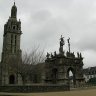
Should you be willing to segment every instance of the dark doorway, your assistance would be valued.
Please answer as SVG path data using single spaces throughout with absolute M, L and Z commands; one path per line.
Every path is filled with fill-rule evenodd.
M 9 80 L 9 84 L 15 84 L 15 76 L 14 75 L 10 75 Z
M 58 79 L 57 75 L 58 77 L 57 73 L 57 69 L 55 67 L 52 71 L 52 73 L 53 83 L 56 84 L 57 82 L 57 77 Z

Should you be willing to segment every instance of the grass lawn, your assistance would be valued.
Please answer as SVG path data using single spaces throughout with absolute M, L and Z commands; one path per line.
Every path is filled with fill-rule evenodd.
M 87 90 L 83 89 L 85 90 L 81 89 L 83 90 L 75 90 L 71 91 L 59 92 L 52 92 L 38 93 L 0 93 L 0 96 L 96 96 L 96 89 L 85 89 Z

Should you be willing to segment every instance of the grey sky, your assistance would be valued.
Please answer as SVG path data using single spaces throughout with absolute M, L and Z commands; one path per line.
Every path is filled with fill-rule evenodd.
M 21 48 L 24 50 L 31 50 L 32 45 L 39 43 L 44 47 L 46 52 L 48 51 L 50 52 L 58 51 L 59 49 L 59 39 L 61 34 L 65 37 L 65 41 L 69 36 L 71 39 L 71 51 L 75 51 L 75 54 L 78 50 L 79 51 L 83 54 L 84 60 L 84 67 L 93 66 L 95 66 L 96 64 L 96 43 L 95 45 L 96 37 L 96 0 L 16 0 L 16 5 L 18 9 L 18 20 L 20 17 L 22 24 L 22 31 L 23 33 L 21 43 Z M 3 29 L 4 25 L 7 21 L 10 15 L 11 8 L 14 0 L 0 0 L 0 53 L 2 49 L 3 31 Z M 64 47 L 65 50 L 68 50 L 67 45 L 67 41 Z

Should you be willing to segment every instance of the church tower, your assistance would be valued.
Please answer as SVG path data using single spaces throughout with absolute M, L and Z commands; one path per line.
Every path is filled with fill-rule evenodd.
M 4 60 L 6 56 L 7 55 L 17 55 L 17 54 L 21 55 L 20 44 L 20 37 L 22 33 L 21 30 L 21 21 L 19 21 L 21 20 L 17 21 L 17 7 L 15 5 L 15 1 L 13 7 L 12 5 L 11 13 L 11 17 L 9 17 L 8 21 L 4 26 L 4 30 L 3 41 L 3 45 L 2 60 Z
M 20 60 L 18 61 L 22 62 L 22 58 L 21 53 L 22 53 L 20 47 L 20 38 L 22 33 L 21 28 L 21 23 L 20 18 L 18 22 L 17 17 L 17 8 L 14 1 L 14 4 L 11 9 L 11 15 L 8 20 L 6 24 L 4 26 L 3 42 L 2 56 L 1 61 L 1 68 L 2 66 L 1 70 L 2 68 L 1 73 L 1 77 L 2 77 L 1 79 L 2 85 L 13 84 L 18 84 L 18 75 L 19 74 L 15 73 L 14 68 L 10 67 L 12 68 L 8 67 L 11 65 L 9 64 L 8 63 L 9 59 L 13 60 L 14 61 L 10 63 L 12 63 L 11 66 L 14 62 L 15 63 L 17 62 L 12 59 L 14 58 L 18 58 L 17 61 Z M 15 67 L 14 65 L 13 67 Z

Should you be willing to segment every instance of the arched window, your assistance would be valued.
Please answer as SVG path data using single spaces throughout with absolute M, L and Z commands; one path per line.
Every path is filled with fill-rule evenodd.
M 14 31 L 16 28 L 16 26 L 13 26 Z

